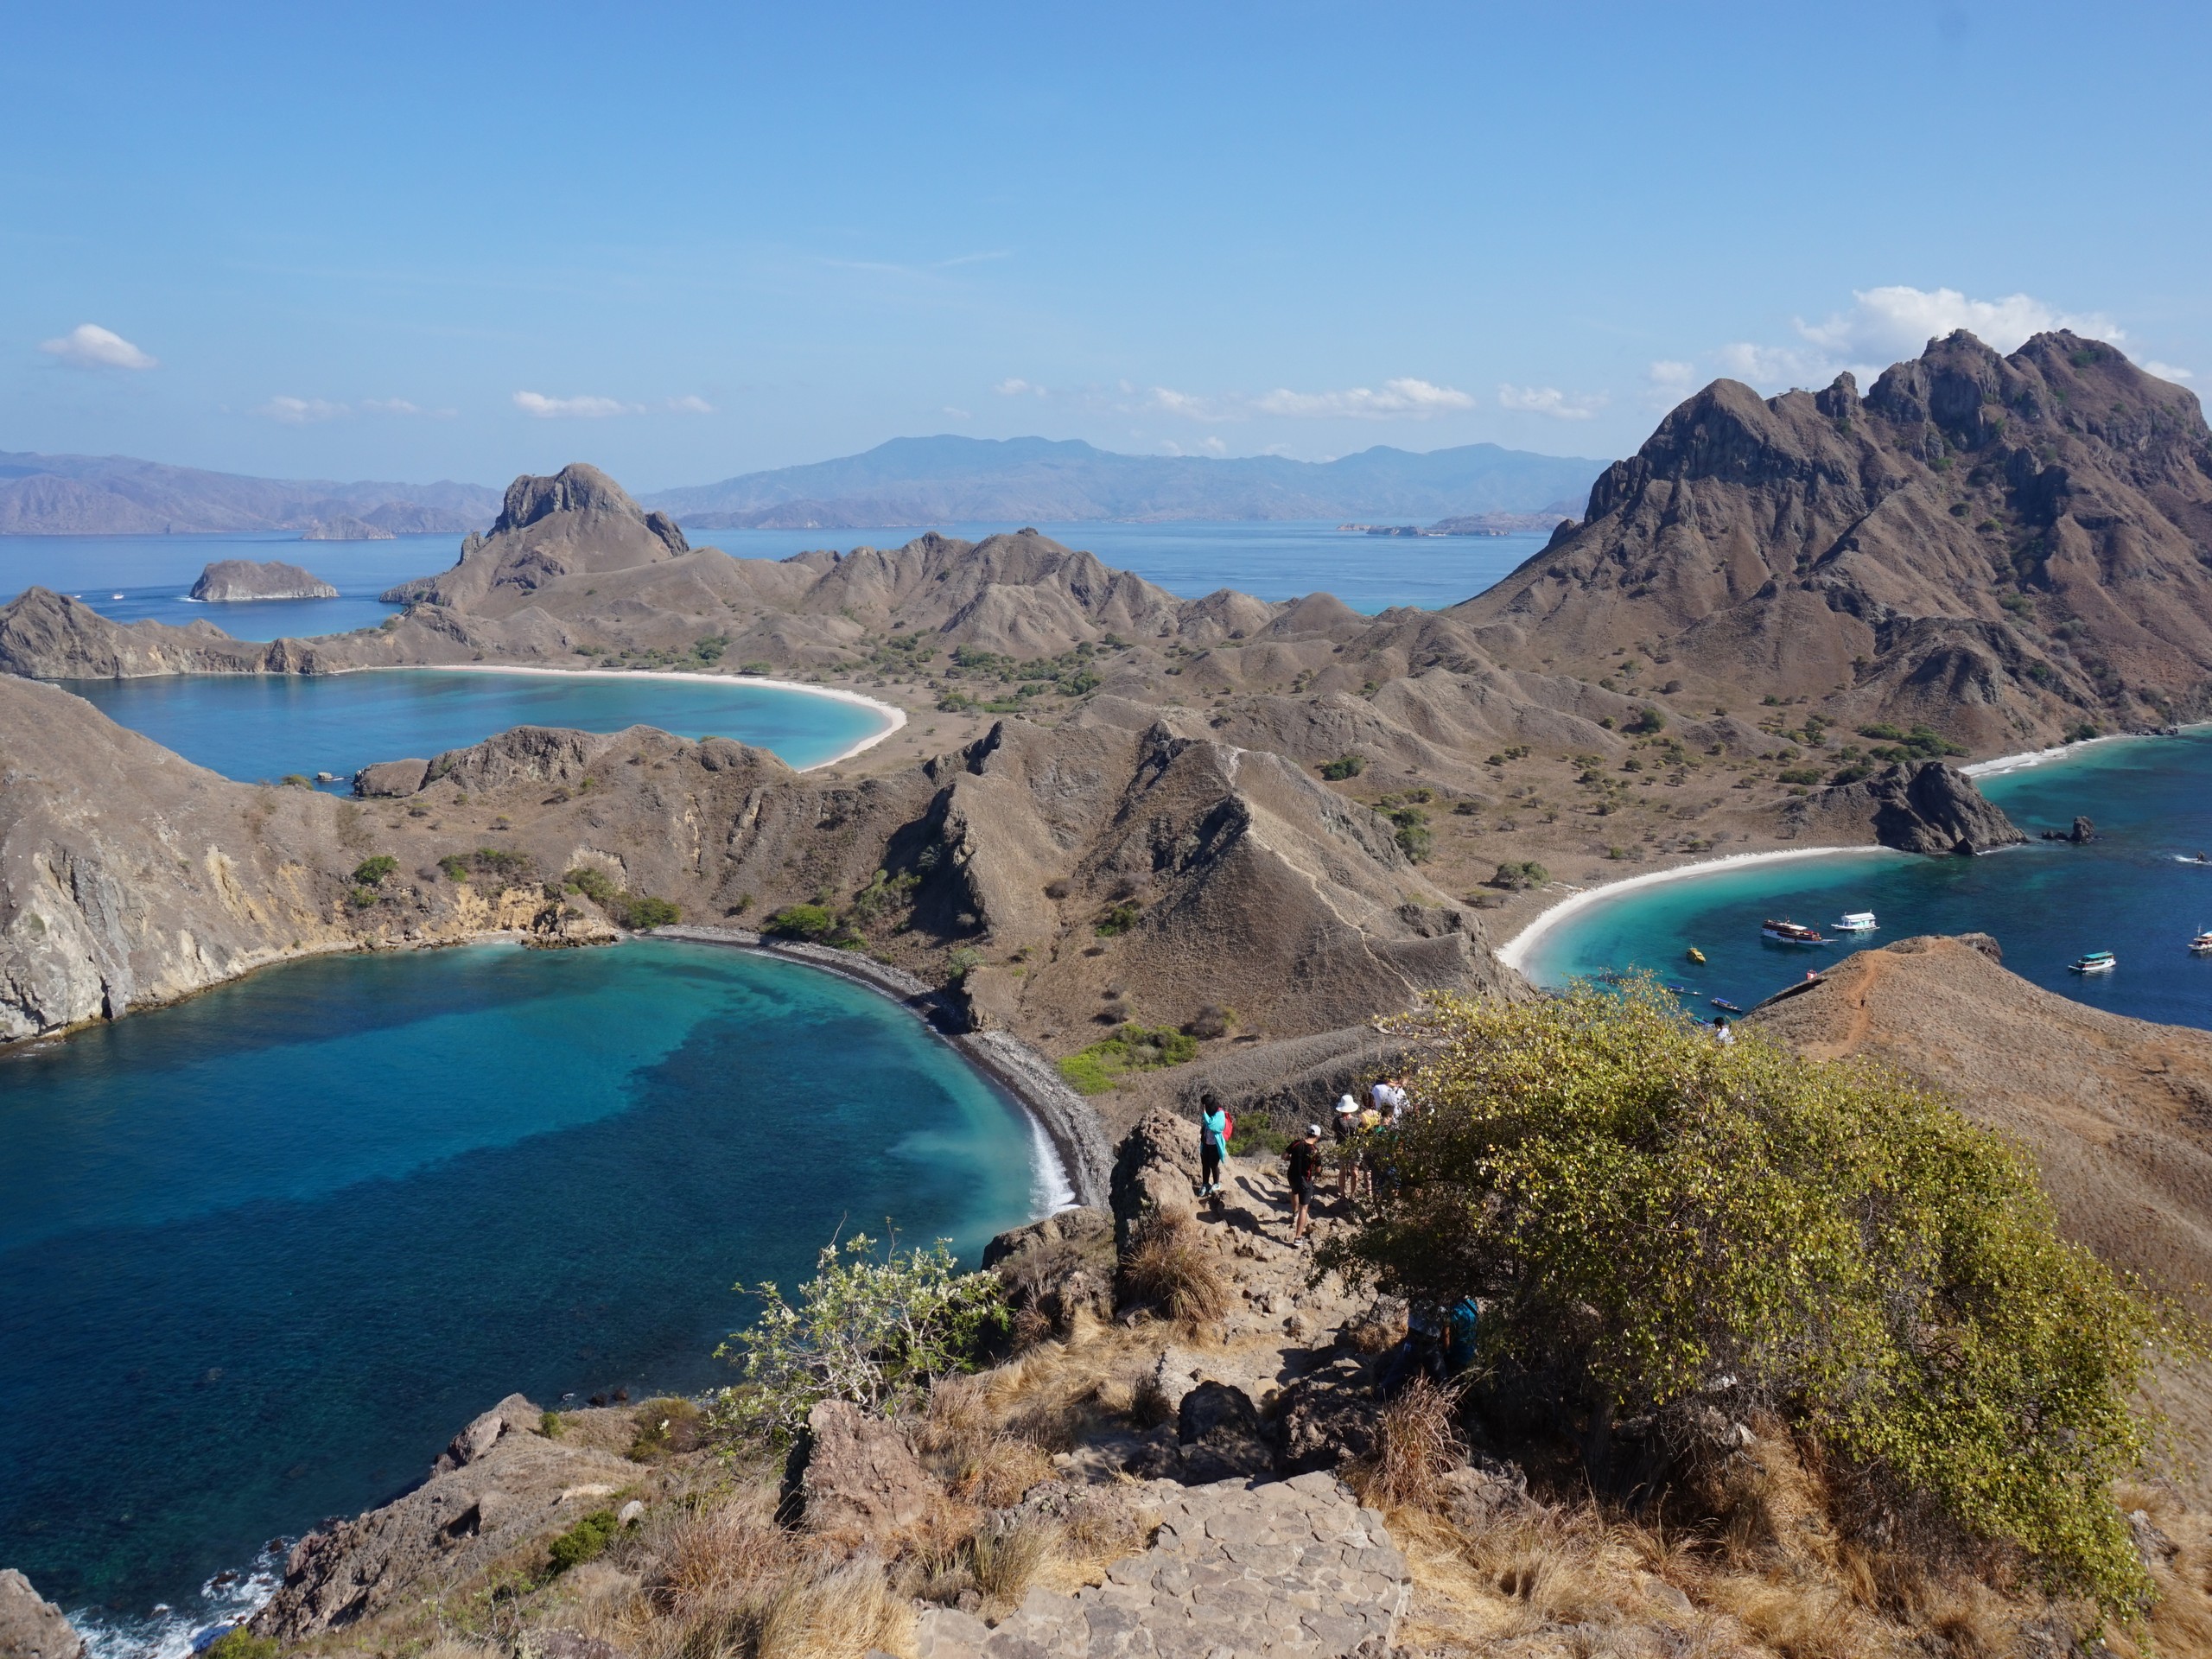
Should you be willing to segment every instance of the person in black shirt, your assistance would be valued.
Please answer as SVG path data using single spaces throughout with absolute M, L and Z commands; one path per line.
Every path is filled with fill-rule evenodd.
M 1294 1201 L 1294 1239 L 1302 1237 L 1311 1227 L 1311 1206 L 1314 1194 L 1320 1127 L 1310 1126 L 1305 1135 L 1291 1143 L 1287 1154 L 1287 1173 Z

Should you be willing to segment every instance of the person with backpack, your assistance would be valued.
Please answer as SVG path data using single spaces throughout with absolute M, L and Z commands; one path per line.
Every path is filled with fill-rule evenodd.
M 1310 1126 L 1306 1134 L 1291 1143 L 1285 1156 L 1294 1205 L 1293 1240 L 1303 1237 L 1312 1225 L 1311 1208 L 1314 1196 L 1321 1129 L 1318 1124 Z
M 1215 1198 L 1220 1195 L 1222 1177 L 1229 1154 L 1229 1142 L 1233 1132 L 1233 1123 L 1217 1096 L 1210 1090 L 1200 1096 L 1200 1198 Z

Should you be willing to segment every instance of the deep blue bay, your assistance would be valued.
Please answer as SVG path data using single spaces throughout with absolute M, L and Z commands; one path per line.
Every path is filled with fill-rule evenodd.
M 271 969 L 181 1004 L 0 1057 L 0 1556 L 106 1632 L 110 1651 L 181 1637 L 246 1592 L 199 1593 L 213 1573 L 247 1567 L 264 1540 L 379 1502 L 417 1479 L 457 1426 L 511 1390 L 548 1404 L 601 1391 L 698 1390 L 720 1380 L 712 1347 L 754 1306 L 733 1283 L 803 1279 L 833 1232 L 895 1225 L 909 1242 L 946 1236 L 970 1261 L 990 1235 L 1034 1214 L 1052 1175 L 1029 1117 L 898 1005 L 837 976 L 729 949 L 645 940 L 599 950 L 547 953 L 501 945 L 314 960 Z
M 612 733 L 640 723 L 693 739 L 718 734 L 771 750 L 796 769 L 823 764 L 888 729 L 887 713 L 855 701 L 730 677 L 434 669 L 379 669 L 332 675 L 201 675 L 59 682 L 116 721 L 226 777 L 252 782 L 327 771 L 344 780 L 369 762 L 406 757 L 427 758 L 524 724 Z
M 2007 968 L 2045 988 L 2106 1010 L 2156 1021 L 2212 1028 L 2212 960 L 2188 953 L 2190 936 L 2212 925 L 2212 865 L 2190 862 L 2199 850 L 2212 855 L 2212 730 L 2195 728 L 2177 738 L 2122 739 L 2084 746 L 2059 758 L 1980 778 L 1981 789 L 2027 833 L 2068 827 L 2077 813 L 2094 820 L 2100 838 L 2086 846 L 2042 841 L 1972 859 L 1864 851 L 1718 869 L 1603 898 L 1567 917 L 1533 942 L 1523 967 L 1541 984 L 1642 968 L 1687 989 L 1685 1004 L 1708 1019 L 1716 995 L 1745 1007 L 1861 946 L 1847 935 L 1820 949 L 1774 944 L 1758 937 L 1762 919 L 1782 915 L 1823 929 L 1847 911 L 1875 910 L 1881 925 L 1865 945 L 1923 933 L 1988 932 L 1999 941 Z M 2068 963 L 2088 950 L 2113 950 L 2120 960 L 2113 974 L 2087 977 L 2068 972 Z M 1709 958 L 1702 968 L 1684 959 L 1692 944 Z

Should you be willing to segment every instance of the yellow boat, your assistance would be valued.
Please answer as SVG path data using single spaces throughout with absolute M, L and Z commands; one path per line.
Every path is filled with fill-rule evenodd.
M 1688 958 L 1691 963 L 1701 965 L 1707 960 L 1701 950 L 1695 947 L 1690 947 L 1686 953 Z

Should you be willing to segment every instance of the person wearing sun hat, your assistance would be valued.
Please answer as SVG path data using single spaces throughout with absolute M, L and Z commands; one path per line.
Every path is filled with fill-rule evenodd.
M 1337 1193 L 1340 1200 L 1348 1198 L 1358 1161 L 1351 1143 L 1358 1128 L 1359 1106 L 1352 1095 L 1345 1092 L 1338 1098 L 1332 1115 L 1331 1133 L 1333 1159 L 1337 1172 Z

